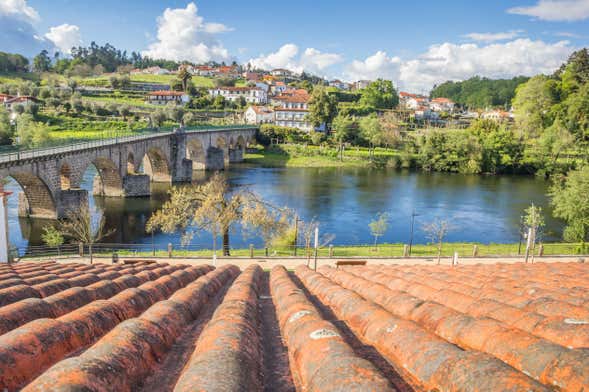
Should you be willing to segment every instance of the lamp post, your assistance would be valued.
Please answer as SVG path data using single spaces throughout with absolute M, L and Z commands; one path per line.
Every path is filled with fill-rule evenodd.
M 418 213 L 417 215 L 414 208 L 411 215 L 410 234 L 409 248 L 408 252 L 409 256 L 411 256 L 412 246 L 414 229 L 414 225 L 415 217 L 420 215 Z

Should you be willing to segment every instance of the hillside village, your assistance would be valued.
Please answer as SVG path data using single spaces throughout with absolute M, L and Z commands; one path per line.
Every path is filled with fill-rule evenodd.
M 189 110 L 194 109 L 207 112 L 201 119 L 224 118 L 228 121 L 243 122 L 250 124 L 273 124 L 280 127 L 294 128 L 305 132 L 326 130 L 325 126 L 313 126 L 309 118 L 309 103 L 313 86 L 323 85 L 329 93 L 346 97 L 345 101 L 358 101 L 362 91 L 369 87 L 373 81 L 363 80 L 348 83 L 338 79 L 328 80 L 302 74 L 297 74 L 286 69 L 252 70 L 249 66 L 212 64 L 208 65 L 180 64 L 175 70 L 157 66 L 138 68 L 120 67 L 116 72 L 80 77 L 73 76 L 69 79 L 53 81 L 55 88 L 71 92 L 84 100 L 93 101 L 96 97 L 111 102 L 110 113 L 116 116 L 116 103 L 128 105 L 143 117 L 159 107 L 166 108 L 173 106 Z M 473 111 L 465 110 L 447 97 L 431 98 L 427 96 L 400 91 L 398 104 L 394 109 L 402 112 L 402 117 L 409 121 L 426 122 L 438 126 L 444 125 L 448 118 L 468 120 L 478 118 L 506 121 L 513 120 L 513 113 L 491 108 Z M 30 95 L 22 94 L 18 86 L 7 83 L 0 85 L 0 101 L 12 114 L 12 120 L 28 106 L 51 106 L 43 98 L 42 88 L 30 88 Z M 105 106 L 103 112 L 108 115 L 109 108 Z M 188 82 L 183 87 L 181 78 Z M 60 103 L 52 102 L 56 108 Z M 198 83 L 191 82 L 198 77 Z

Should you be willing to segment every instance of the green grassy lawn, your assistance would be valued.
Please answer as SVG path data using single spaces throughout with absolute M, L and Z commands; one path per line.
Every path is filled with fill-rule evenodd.
M 330 250 L 328 246 L 318 249 L 318 257 L 342 258 L 347 257 L 404 257 L 404 244 L 378 244 L 376 248 L 372 245 L 354 246 L 335 246 Z M 464 243 L 444 243 L 442 247 L 442 257 L 452 257 L 456 251 L 460 257 L 473 257 L 475 244 L 477 248 L 477 256 L 518 256 L 518 244 L 486 244 Z M 543 245 L 543 255 L 574 255 L 587 254 L 587 249 L 580 243 L 548 243 Z M 283 248 L 269 248 L 266 256 L 266 249 L 259 248 L 254 249 L 253 257 L 295 257 L 293 248 Z M 438 252 L 436 245 L 428 244 L 417 244 L 412 247 L 411 256 L 435 258 Z M 197 250 L 179 248 L 172 250 L 173 257 L 212 257 L 212 249 L 201 249 Z M 117 253 L 121 256 L 135 256 L 148 257 L 154 255 L 147 244 L 138 251 L 130 250 L 118 250 Z M 250 257 L 250 249 L 231 249 L 231 257 Z M 98 256 L 111 257 L 112 250 L 96 249 L 94 253 Z M 155 256 L 160 257 L 168 257 L 168 250 L 156 249 Z M 304 248 L 297 248 L 297 257 L 304 257 L 308 254 Z M 521 245 L 520 257 L 525 253 L 525 244 Z M 217 249 L 217 257 L 222 258 L 222 251 Z M 540 246 L 537 245 L 535 254 L 539 255 Z
M 279 149 L 275 148 L 259 150 L 255 153 L 246 154 L 245 158 L 245 162 L 259 165 L 265 167 L 368 167 L 377 164 L 383 164 L 393 157 L 398 157 L 399 153 L 393 150 L 381 148 L 375 148 L 374 157 L 371 161 L 369 150 L 363 147 L 355 147 L 345 150 L 343 160 L 340 160 L 337 149 L 332 147 L 327 147 L 321 148 L 317 146 L 285 145 L 281 145 Z

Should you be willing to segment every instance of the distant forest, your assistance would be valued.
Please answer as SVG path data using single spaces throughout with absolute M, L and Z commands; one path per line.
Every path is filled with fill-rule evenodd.
M 431 93 L 431 98 L 445 97 L 450 99 L 464 107 L 471 109 L 483 109 L 489 107 L 502 107 L 507 109 L 511 106 L 511 102 L 514 97 L 517 86 L 528 81 L 529 77 L 520 76 L 509 79 L 492 79 L 476 76 L 461 82 L 448 81 L 434 87 Z

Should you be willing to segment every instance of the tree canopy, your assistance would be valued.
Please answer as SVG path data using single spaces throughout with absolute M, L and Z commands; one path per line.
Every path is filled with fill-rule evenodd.
M 514 96 L 517 86 L 525 82 L 530 78 L 522 76 L 515 77 L 511 79 L 492 79 L 476 76 L 463 81 L 448 81 L 434 87 L 430 94 L 432 98 L 444 97 L 452 100 L 458 104 L 473 109 L 483 109 L 489 107 L 509 107 Z

